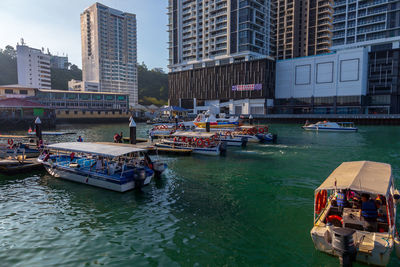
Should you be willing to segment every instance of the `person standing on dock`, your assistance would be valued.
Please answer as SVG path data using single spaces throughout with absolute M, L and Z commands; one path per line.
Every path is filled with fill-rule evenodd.
M 153 143 L 154 137 L 154 131 L 150 131 L 150 135 L 149 135 L 151 142 L 152 143 Z
M 79 136 L 77 140 L 77 142 L 83 142 L 83 140 L 81 136 Z

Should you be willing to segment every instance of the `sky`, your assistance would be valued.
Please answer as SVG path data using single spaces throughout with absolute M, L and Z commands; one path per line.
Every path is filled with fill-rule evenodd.
M 82 67 L 81 52 L 80 15 L 84 9 L 95 3 L 95 1 L 85 0 L 0 0 L 0 48 L 3 49 L 7 44 L 15 47 L 22 37 L 28 46 L 40 49 L 44 47 L 46 51 L 49 49 L 52 54 L 59 55 L 67 54 L 71 63 Z M 168 57 L 167 42 L 168 40 L 167 25 L 168 18 L 166 14 L 167 0 L 99 0 L 98 2 L 113 8 L 126 12 L 136 14 L 137 21 L 138 63 L 144 62 L 150 68 L 160 67 L 166 70 Z

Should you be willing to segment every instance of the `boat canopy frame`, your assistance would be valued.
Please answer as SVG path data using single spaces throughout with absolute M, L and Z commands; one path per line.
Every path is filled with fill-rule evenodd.
M 88 142 L 65 142 L 63 143 L 59 143 L 48 145 L 47 144 L 46 148 L 52 150 L 73 152 L 84 153 L 98 155 L 106 157 L 117 157 L 137 152 L 146 152 L 147 150 L 131 146 L 124 146 L 107 144 L 103 144 Z
M 323 190 L 344 190 L 349 189 L 354 191 L 375 194 L 380 194 L 386 196 L 390 193 L 390 190 L 393 185 L 393 180 L 392 169 L 390 164 L 368 161 L 355 161 L 351 162 L 344 162 L 335 169 L 328 177 L 315 191 L 317 192 Z

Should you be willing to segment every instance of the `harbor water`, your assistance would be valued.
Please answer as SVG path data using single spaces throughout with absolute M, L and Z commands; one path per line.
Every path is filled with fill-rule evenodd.
M 342 161 L 369 160 L 392 164 L 396 185 L 400 187 L 400 127 L 390 126 L 360 126 L 358 133 L 320 133 L 303 131 L 298 125 L 282 124 L 272 124 L 269 129 L 278 135 L 278 144 L 248 144 L 247 148 L 229 148 L 226 156 L 216 157 L 194 155 L 190 157 L 159 155 L 169 167 L 161 179 L 153 182 L 141 191 L 118 193 L 54 178 L 41 171 L 29 174 L 14 176 L 0 176 L 0 266 L 98 266 L 222 266 L 338 266 L 338 259 L 318 251 L 314 248 L 310 233 L 313 223 L 313 202 L 314 190 Z M 73 131 L 78 134 L 56 137 L 61 141 L 75 141 L 80 134 L 86 141 L 111 141 L 116 132 L 129 133 L 128 124 L 111 124 L 107 125 L 60 125 L 57 130 Z M 147 124 L 137 124 L 138 136 L 146 137 Z M 400 266 L 400 262 L 393 253 L 389 266 Z

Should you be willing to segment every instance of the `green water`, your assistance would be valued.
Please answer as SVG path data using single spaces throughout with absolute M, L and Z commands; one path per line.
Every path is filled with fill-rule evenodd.
M 297 125 L 282 125 L 274 124 L 269 128 L 278 134 L 278 145 L 249 145 L 246 149 L 230 148 L 225 157 L 175 157 L 159 156 L 170 166 L 160 181 L 154 181 L 141 192 L 131 191 L 123 194 L 52 178 L 44 172 L 10 177 L 0 176 L 0 266 L 81 266 L 85 265 L 130 266 L 208 266 L 338 266 L 338 259 L 315 250 L 309 233 L 313 224 L 313 191 L 342 161 L 369 160 L 391 163 L 398 186 L 400 177 L 400 127 L 361 126 L 358 133 L 323 133 L 305 132 Z M 110 141 L 117 130 L 128 134 L 127 124 L 117 125 L 61 125 L 58 130 L 70 130 L 82 135 L 85 141 Z M 146 124 L 138 124 L 139 135 L 145 137 Z M 390 266 L 399 266 L 400 262 L 393 253 Z M 75 140 L 78 136 L 62 136 L 62 140 Z

